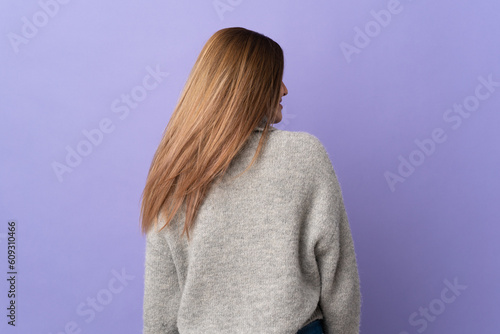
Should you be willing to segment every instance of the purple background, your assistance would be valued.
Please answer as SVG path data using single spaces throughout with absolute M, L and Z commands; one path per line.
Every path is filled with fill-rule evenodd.
M 317 136 L 326 146 L 342 187 L 357 254 L 363 299 L 361 333 L 401 334 L 426 333 L 498 333 L 500 304 L 499 234 L 500 106 L 500 38 L 499 2 L 405 0 L 399 1 L 209 1 L 70 1 L 64 4 L 51 0 L 7 1 L 0 4 L 1 53 L 0 192 L 1 324 L 1 333 L 141 333 L 145 241 L 139 230 L 139 203 L 150 162 L 188 75 L 204 43 L 216 30 L 237 25 L 263 33 L 277 41 L 285 51 L 285 82 L 290 93 L 283 100 L 283 119 L 277 129 L 308 132 Z M 17 220 L 17 327 L 7 326 L 7 221 Z M 53 163 L 66 164 L 67 148 L 88 154 L 58 177 Z M 404 172 L 400 158 L 419 164 L 391 187 L 384 174 Z M 152 90 L 141 89 L 148 69 L 163 71 Z M 478 88 L 482 100 L 474 98 L 480 79 L 490 77 L 495 84 Z M 452 107 L 466 103 L 473 111 L 461 117 Z M 134 93 L 138 101 L 129 108 L 120 96 Z M 427 154 L 418 153 L 417 139 L 426 143 Z M 95 145 L 86 142 L 85 130 L 95 134 Z M 442 142 L 428 143 L 436 128 Z M 462 287 L 454 293 L 446 287 L 455 281 Z M 347 56 L 341 50 L 348 45 L 358 51 Z M 107 122 L 101 139 L 94 129 Z M 230 7 L 220 13 L 214 8 L 217 3 Z

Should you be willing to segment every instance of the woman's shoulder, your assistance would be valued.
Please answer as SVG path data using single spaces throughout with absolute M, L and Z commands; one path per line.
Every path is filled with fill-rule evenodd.
M 305 131 L 294 131 L 282 130 L 274 128 L 269 136 L 269 140 L 273 157 L 274 156 L 280 156 L 284 159 L 297 163 L 306 169 L 321 170 L 330 169 L 332 165 L 327 149 L 320 139 L 315 135 Z
M 321 155 L 327 152 L 325 147 L 321 140 L 315 135 L 305 131 L 296 131 L 282 130 L 274 128 L 273 129 L 271 137 L 275 145 L 281 143 L 283 147 L 292 150 L 297 150 L 300 152 L 304 152 L 309 155 L 314 154 L 319 154 Z

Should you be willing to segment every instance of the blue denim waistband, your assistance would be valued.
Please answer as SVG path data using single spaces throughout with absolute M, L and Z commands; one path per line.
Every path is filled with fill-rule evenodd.
M 299 330 L 297 333 L 298 334 L 323 334 L 322 319 L 317 319 Z

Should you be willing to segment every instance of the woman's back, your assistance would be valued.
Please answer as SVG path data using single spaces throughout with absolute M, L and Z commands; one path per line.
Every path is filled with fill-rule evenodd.
M 257 128 L 231 163 L 225 175 L 212 184 L 198 212 L 188 241 L 180 236 L 185 220 L 185 205 L 176 215 L 170 225 L 158 233 L 153 228 L 147 235 L 144 311 L 144 333 L 294 333 L 315 319 L 323 319 L 324 333 L 359 333 L 360 296 L 359 279 L 352 239 L 339 185 L 326 150 L 317 138 L 305 132 L 293 132 L 270 128 L 269 136 L 258 159 L 248 171 L 235 179 L 250 163 L 262 133 L 262 128 Z M 161 218 L 158 225 L 164 226 Z

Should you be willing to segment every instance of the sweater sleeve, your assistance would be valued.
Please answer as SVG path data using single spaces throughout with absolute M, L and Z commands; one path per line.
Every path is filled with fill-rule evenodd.
M 321 279 L 320 307 L 323 313 L 323 325 L 325 334 L 359 334 L 361 299 L 359 277 L 353 241 L 339 183 L 335 174 L 333 166 L 325 149 L 317 137 L 315 143 L 315 160 L 314 171 L 315 179 L 311 202 L 311 212 L 313 221 L 317 223 L 321 230 L 315 248 L 315 255 Z
M 143 316 L 143 334 L 179 334 L 176 323 L 180 300 L 180 292 L 176 269 L 166 239 L 153 228 L 146 234 L 145 276 L 144 285 Z

